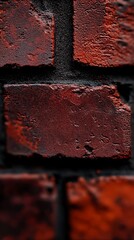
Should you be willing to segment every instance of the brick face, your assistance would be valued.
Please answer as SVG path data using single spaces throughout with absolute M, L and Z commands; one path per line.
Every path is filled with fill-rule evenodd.
M 0 115 L 0 240 L 134 240 L 134 153 L 133 148 L 134 98 L 134 83 L 133 79 L 134 51 L 134 0 L 0 0 Z
M 37 240 L 54 240 L 55 238 L 56 209 L 57 192 L 53 178 L 49 178 L 45 175 L 40 175 L 32 174 L 34 175 L 24 174 L 7 174 L 3 175 L 0 175 L 0 240 L 24 240 L 28 239 Z
M 130 157 L 131 143 L 131 126 L 130 122 L 131 111 L 129 106 L 123 103 L 117 91 L 116 87 L 112 86 L 89 87 L 74 85 L 51 85 L 40 84 L 36 85 L 5 85 L 5 114 L 7 138 L 7 152 L 14 155 L 24 155 L 29 156 L 35 153 L 37 153 L 45 157 L 52 157 L 60 154 L 67 157 L 88 158 L 108 157 L 115 158 L 126 158 Z
M 134 4 L 132 0 L 127 1 L 123 0 L 86 0 L 74 0 L 74 60 L 93 66 L 98 66 L 109 67 L 114 66 L 129 65 L 134 64 L 134 46 L 133 42 L 134 36 L 134 21 L 133 17 L 134 13 Z
M 44 65 L 48 65 L 53 64 L 54 60 L 54 18 L 52 14 L 47 12 L 48 13 L 38 11 L 30 0 L 26 0 L 20 1 L 13 0 L 9 1 L 0 1 L 1 15 L 1 24 L 2 26 L 0 43 L 1 49 L 0 67 L 8 64 L 16 64 L 22 66 L 28 65 L 33 66 Z
M 68 193 L 69 220 L 70 224 L 70 239 L 73 240 L 111 240 L 116 239 L 120 240 L 133 239 L 134 237 L 134 181 L 134 177 L 103 177 L 95 179 L 88 181 L 81 179 L 77 182 L 73 183 L 68 183 L 67 189 Z

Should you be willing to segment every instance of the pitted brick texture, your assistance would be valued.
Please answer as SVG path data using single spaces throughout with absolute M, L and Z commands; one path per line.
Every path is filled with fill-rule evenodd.
M 134 36 L 134 17 L 133 19 L 134 11 L 134 4 L 133 0 L 127 0 L 129 1 L 121 0 L 74 0 L 74 60 L 87 64 L 94 66 L 100 66 L 107 67 L 114 66 L 129 65 L 134 64 L 134 46 L 133 42 Z
M 56 207 L 57 191 L 55 185 L 54 179 L 44 175 L 40 175 L 32 174 L 34 175 L 26 174 L 7 174 L 3 175 L 0 175 L 0 240 L 24 240 L 28 239 L 37 240 L 55 240 L 56 216 Z
M 81 179 L 77 182 L 72 183 L 68 183 L 67 189 L 68 193 L 69 214 L 70 230 L 70 239 L 73 240 L 111 240 L 116 239 L 120 240 L 133 239 L 134 237 L 134 181 L 134 177 L 100 177 L 102 178 L 93 179 L 88 181 Z
M 6 131 L 7 135 L 7 152 L 14 155 L 24 155 L 29 156 L 35 153 L 42 155 L 44 158 L 60 155 L 68 157 L 85 158 L 129 158 L 131 149 L 131 111 L 129 106 L 123 103 L 117 91 L 116 87 L 112 86 L 105 86 L 93 87 L 74 85 L 53 85 L 40 84 L 36 85 L 5 85 L 5 92 L 4 96 L 5 106 Z
M 2 30 L 1 28 L 0 49 L 1 53 L 0 62 L 0 67 L 9 64 L 16 64 L 22 66 L 28 65 L 33 66 L 44 65 L 48 65 L 53 64 L 54 60 L 54 18 L 52 14 L 39 11 L 35 7 L 31 0 L 25 0 L 21 1 L 17 0 L 13 0 L 9 1 L 0 1 L 1 22 Z

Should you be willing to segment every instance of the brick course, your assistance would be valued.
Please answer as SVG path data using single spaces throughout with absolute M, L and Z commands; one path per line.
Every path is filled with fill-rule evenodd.
M 20 1 L 12 0 L 10 1 L 4 1 L 0 3 L 1 13 L 1 24 L 2 26 L 0 43 L 1 47 L 1 51 L 0 66 L 3 66 L 9 64 L 15 64 L 21 66 L 30 65 L 28 66 L 49 65 L 54 63 L 54 18 L 51 12 L 47 12 L 47 13 L 39 11 L 34 5 L 31 0 L 26 0 Z
M 134 114 L 134 83 L 133 79 L 134 51 L 133 41 L 134 37 L 134 4 L 132 0 L 0 0 L 0 20 L 1 26 L 0 53 L 0 240 L 134 240 L 134 136 L 133 132 Z
M 110 66 L 133 65 L 134 63 L 134 46 L 133 42 L 134 36 L 134 21 L 133 17 L 134 13 L 134 5 L 133 1 L 117 0 L 74 0 L 74 60 L 93 66 L 112 67 Z
M 17 155 L 24 155 L 29 156 L 34 153 L 37 153 L 45 157 L 50 157 L 60 155 L 68 157 L 87 158 L 109 157 L 114 158 L 129 158 L 131 149 L 131 129 L 130 125 L 131 121 L 131 111 L 129 106 L 123 103 L 117 91 L 116 87 L 112 86 L 89 87 L 74 85 L 49 85 L 42 84 L 38 85 L 5 85 L 5 113 L 7 137 L 7 150 L 10 154 Z
M 56 231 L 56 206 L 57 192 L 54 179 L 40 174 L 6 174 L 4 175 L 0 174 L 0 235 L 0 239 L 3 240 L 7 239 L 8 240 L 24 240 L 28 239 L 39 240 L 55 240 Z
M 120 240 L 133 239 L 134 235 L 134 193 L 133 195 L 134 187 L 134 177 L 102 177 L 88 181 L 82 178 L 77 182 L 68 183 L 67 187 L 68 197 L 69 220 L 70 226 L 70 240 L 109 240 L 118 239 Z

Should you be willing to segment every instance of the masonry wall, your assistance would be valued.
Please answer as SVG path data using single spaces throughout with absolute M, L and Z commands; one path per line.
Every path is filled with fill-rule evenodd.
M 134 239 L 134 166 L 133 133 L 134 85 L 133 81 L 134 47 L 133 41 L 134 33 L 134 1 L 105 0 L 101 1 L 73 0 L 38 0 L 25 0 L 21 1 L 15 0 L 0 1 L 1 23 L 2 28 L 0 43 L 0 78 L 0 184 L 0 240 L 28 240 L 32 239 L 41 240 L 113 240 Z

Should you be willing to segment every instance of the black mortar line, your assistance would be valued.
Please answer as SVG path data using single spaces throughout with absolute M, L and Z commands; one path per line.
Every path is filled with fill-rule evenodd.
M 5 136 L 5 132 L 4 117 L 4 110 L 3 95 L 3 87 L 1 83 L 0 85 L 0 166 L 2 167 L 4 164 L 6 149 L 5 150 L 6 146 L 5 148 L 6 144 L 5 139 L 6 138 Z
M 33 159 L 27 164 L 28 159 L 24 157 L 21 162 L 19 158 L 7 155 L 4 154 L 5 142 L 4 121 L 3 100 L 1 92 L 3 83 L 35 83 L 75 83 L 89 85 L 93 86 L 97 85 L 122 83 L 127 84 L 131 84 L 133 87 L 133 91 L 131 95 L 130 102 L 133 112 L 133 116 L 132 121 L 134 126 L 134 70 L 133 67 L 125 66 L 127 67 L 107 68 L 102 68 L 85 66 L 82 64 L 73 63 L 73 0 L 40 0 L 39 6 L 41 10 L 50 9 L 54 13 L 55 21 L 55 67 L 47 67 L 43 66 L 35 67 L 23 67 L 19 68 L 10 66 L 0 69 L 1 78 L 0 99 L 0 128 L 1 132 L 0 141 L 0 157 L 3 163 L 5 157 L 11 159 L 5 159 L 7 169 L 1 169 L 0 174 L 15 173 L 13 174 L 26 173 L 48 173 L 56 176 L 58 189 L 58 200 L 57 232 L 57 236 L 56 240 L 68 240 L 68 226 L 67 203 L 66 181 L 73 179 L 76 180 L 80 176 L 92 178 L 99 176 L 126 175 L 132 175 L 134 172 L 134 134 L 132 136 L 132 159 L 123 164 L 123 160 L 116 160 L 120 162 L 118 168 L 115 160 L 115 162 L 108 165 L 105 161 L 102 163 L 101 159 L 96 163 L 90 163 L 81 169 L 82 164 L 84 165 L 83 159 L 78 163 L 76 158 L 75 164 L 71 158 L 69 165 L 63 166 L 66 159 L 62 158 L 63 163 L 62 167 L 60 162 L 58 163 L 59 159 L 54 159 L 55 163 L 48 164 L 44 165 L 47 160 L 41 160 L 40 165 L 37 169 L 36 162 L 32 162 Z M 71 169 L 71 164 L 78 165 L 78 169 Z M 37 155 L 35 161 L 37 162 L 39 158 Z M 38 0 L 34 1 L 38 4 Z M 88 162 L 88 159 L 84 160 Z M 50 167 L 54 165 L 54 168 Z M 134 127 L 133 128 L 133 133 L 134 133 Z
M 71 69 L 70 62 L 72 60 L 68 61 L 68 65 L 63 64 L 62 66 L 61 62 L 62 62 L 58 56 L 58 52 L 56 57 L 55 60 L 55 67 L 46 66 L 30 67 L 18 67 L 12 68 L 11 66 L 7 67 L 0 68 L 0 82 L 4 84 L 14 84 L 16 83 L 21 84 L 26 83 L 28 84 L 33 83 L 31 84 L 45 83 L 49 84 L 54 83 L 73 84 L 73 83 L 89 85 L 93 86 L 98 85 L 105 85 L 103 84 L 109 85 L 118 83 L 127 84 L 132 84 L 133 86 L 134 80 L 134 68 L 130 67 L 118 68 L 110 68 L 106 69 L 102 68 L 87 67 L 87 68 L 83 67 L 76 69 L 75 68 Z M 56 64 L 56 58 L 58 59 L 57 65 Z M 58 50 L 55 50 L 55 54 L 56 52 Z
M 63 78 L 64 82 L 66 79 L 63 77 L 66 76 L 71 70 L 72 64 L 73 44 L 73 4 L 72 0 L 56 0 L 58 1 L 49 0 L 49 2 L 48 9 L 50 5 L 50 9 L 54 12 L 55 24 L 55 70 L 55 74 L 57 77 L 57 81 L 59 75 L 59 78 Z
M 7 154 L 6 157 L 5 162 L 5 166 L 6 168 L 3 167 L 3 171 L 7 169 L 9 171 L 14 170 L 17 168 L 22 170 L 23 171 L 29 171 L 27 172 L 37 171 L 42 169 L 45 172 L 51 172 L 54 174 L 59 174 L 62 176 L 67 176 L 72 174 L 73 176 L 81 174 L 83 175 L 84 173 L 89 175 L 93 173 L 96 174 L 99 172 L 101 175 L 106 172 L 110 174 L 110 172 L 115 172 L 117 175 L 120 171 L 121 173 L 128 172 L 126 173 L 132 172 L 133 168 L 131 159 L 111 159 L 105 158 L 97 159 L 93 159 L 81 158 L 83 159 L 76 158 L 54 157 L 48 158 L 44 158 L 37 154 L 34 155 L 30 157 L 20 157 Z
M 65 178 L 60 176 L 58 179 L 58 207 L 57 226 L 56 230 L 57 233 L 56 240 L 68 240 L 69 238 L 68 234 L 69 234 L 68 216 L 67 205 L 67 197 L 66 186 L 66 182 Z
M 133 170 L 134 173 L 134 85 L 133 83 L 131 92 L 130 97 L 130 104 L 132 113 L 131 122 L 131 132 L 132 130 L 131 134 L 132 148 L 131 164 L 131 167 Z

